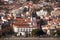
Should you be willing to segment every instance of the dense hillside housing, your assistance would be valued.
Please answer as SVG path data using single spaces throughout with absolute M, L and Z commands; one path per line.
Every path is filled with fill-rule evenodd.
M 0 28 L 2 29 L 2 24 L 5 24 L 3 25 L 7 24 L 8 25 L 9 24 L 11 28 L 12 26 L 13 30 L 17 35 L 17 36 L 21 34 L 24 35 L 25 35 L 27 31 L 29 35 L 33 29 L 40 29 L 40 26 L 43 30 L 54 29 L 58 28 L 56 29 L 60 28 L 60 1 L 58 0 L 36 0 L 36 3 L 35 0 L 0 0 L 0 6 L 1 4 L 0 9 L 0 26 L 1 24 Z M 34 4 L 34 2 L 35 2 L 35 3 Z M 3 28 L 4 28 L 4 27 L 3 26 Z

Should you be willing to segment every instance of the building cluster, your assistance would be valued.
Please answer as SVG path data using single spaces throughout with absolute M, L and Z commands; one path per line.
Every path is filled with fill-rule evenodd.
M 34 1 L 32 0 L 0 0 L 0 24 L 2 27 L 2 24 L 8 25 L 9 23 L 13 28 L 15 33 L 17 33 L 17 35 L 20 35 L 21 32 L 23 36 L 24 34 L 25 36 L 25 32 L 32 33 L 30 32 L 34 29 L 40 28 L 40 25 L 44 31 L 46 28 L 46 30 L 51 29 L 59 29 L 60 27 L 60 0 L 39 0 L 38 2 L 34 3 L 35 0 Z M 1 26 L 0 30 L 2 28 Z

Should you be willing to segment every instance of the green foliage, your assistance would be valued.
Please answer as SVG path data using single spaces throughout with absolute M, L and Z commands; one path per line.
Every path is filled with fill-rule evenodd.
M 56 32 L 59 36 L 60 34 L 60 30 L 57 30 Z
M 33 35 L 31 36 L 37 36 L 37 34 L 39 30 L 40 29 L 36 29 L 34 30 L 33 30 L 31 34 Z
M 36 29 L 34 29 L 33 31 L 32 29 L 31 36 L 35 37 L 46 34 L 42 31 L 44 30 Z
M 8 34 L 12 34 L 13 32 L 13 28 L 9 25 L 2 25 L 2 32 Z
M 56 30 L 56 32 L 53 32 L 52 35 L 56 35 L 57 33 L 57 36 L 60 36 L 60 30 Z

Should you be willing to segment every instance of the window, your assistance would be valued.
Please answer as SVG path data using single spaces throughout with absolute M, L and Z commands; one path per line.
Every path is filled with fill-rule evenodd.
M 30 31 L 28 27 L 28 33 Z
M 21 32 L 21 28 L 19 28 L 19 32 Z
M 0 26 L 0 31 L 1 29 L 1 24 Z
M 32 31 L 32 28 L 30 28 L 30 31 Z
M 22 33 L 25 29 L 26 28 L 22 28 Z
M 25 30 L 26 32 L 26 27 Z

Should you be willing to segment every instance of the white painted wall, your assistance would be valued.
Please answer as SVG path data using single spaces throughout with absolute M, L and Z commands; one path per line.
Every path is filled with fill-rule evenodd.
M 6 1 L 10 1 L 8 0 L 3 0 Z
M 36 12 L 38 16 L 42 16 L 42 15 L 46 16 L 47 15 L 47 11 L 43 11 L 43 9 L 41 10 Z
M 18 28 L 17 27 L 13 25 L 14 32 L 18 33 L 16 32 L 18 32 Z
M 23 34 L 24 36 L 26 31 L 30 32 L 34 29 L 37 29 L 35 28 L 16 28 L 18 27 L 13 25 L 14 32 L 18 33 L 17 34 L 17 36 L 20 35 L 21 32 L 22 36 Z

